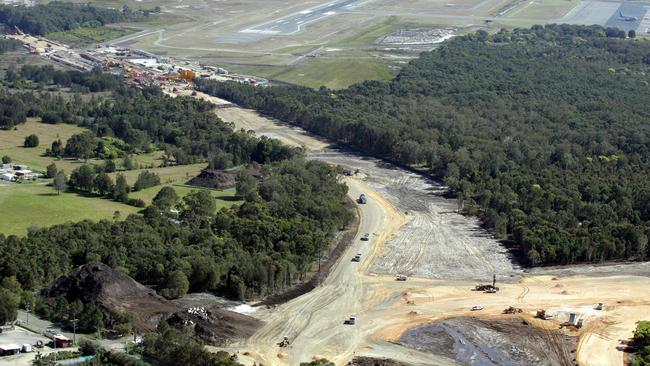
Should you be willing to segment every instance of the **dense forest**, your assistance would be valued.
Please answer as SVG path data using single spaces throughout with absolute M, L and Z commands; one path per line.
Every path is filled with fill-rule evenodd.
M 258 110 L 326 137 L 351 145 L 360 150 L 432 173 L 439 177 L 462 202 L 468 213 L 480 216 L 486 226 L 500 238 L 513 240 L 525 261 L 531 265 L 562 264 L 623 259 L 640 260 L 647 258 L 650 226 L 650 104 L 650 41 L 623 38 L 598 26 L 547 25 L 526 29 L 504 30 L 492 35 L 482 31 L 453 39 L 413 61 L 391 82 L 368 81 L 340 91 L 299 88 L 257 88 L 241 84 L 200 81 L 203 91 Z
M 2 54 L 9 51 L 14 51 L 18 49 L 18 48 L 22 46 L 22 43 L 19 41 L 11 39 L 6 39 L 2 38 L 4 39 L 0 39 L 0 54 Z
M 96 28 L 112 23 L 141 20 L 149 16 L 152 10 L 132 10 L 126 6 L 121 10 L 102 8 L 86 4 L 82 5 L 56 1 L 45 4 L 38 4 L 32 7 L 7 5 L 0 5 L 0 23 L 4 23 L 11 27 L 18 27 L 24 32 L 32 34 L 45 35 L 52 32 L 67 31 L 82 27 Z

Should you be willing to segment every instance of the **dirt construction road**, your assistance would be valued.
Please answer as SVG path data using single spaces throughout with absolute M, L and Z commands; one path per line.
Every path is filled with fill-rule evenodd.
M 286 142 L 305 147 L 309 157 L 359 169 L 359 173 L 346 179 L 352 199 L 364 192 L 368 197 L 368 204 L 360 206 L 361 217 L 359 235 L 370 233 L 370 241 L 356 239 L 332 270 L 330 276 L 313 291 L 272 309 L 260 309 L 253 315 L 267 323 L 249 339 L 226 349 L 238 353 L 240 362 L 251 365 L 255 362 L 267 365 L 295 365 L 323 356 L 342 366 L 355 356 L 387 357 L 415 365 L 448 365 L 467 364 L 450 355 L 415 350 L 402 344 L 399 339 L 405 332 L 418 326 L 457 317 L 478 316 L 484 320 L 502 318 L 501 311 L 508 306 L 522 307 L 523 313 L 508 317 L 519 317 L 532 327 L 550 332 L 558 330 L 561 322 L 567 321 L 570 313 L 575 313 L 586 323 L 582 329 L 564 332 L 579 339 L 575 359 L 581 365 L 623 365 L 624 353 L 619 351 L 620 341 L 631 337 L 635 321 L 650 318 L 650 298 L 646 295 L 650 289 L 647 266 L 608 266 L 545 271 L 536 270 L 534 275 L 525 273 L 512 262 L 504 248 L 481 229 L 476 221 L 453 212 L 455 203 L 432 194 L 439 186 L 419 176 L 375 160 L 326 148 L 327 144 L 300 131 L 274 122 L 239 108 L 218 110 L 220 116 L 237 124 L 236 119 L 245 116 L 249 129 L 272 132 Z M 478 280 L 488 281 L 495 272 L 501 291 L 495 295 L 470 290 Z M 544 321 L 531 317 L 537 309 L 545 309 L 556 319 Z M 407 282 L 395 281 L 395 275 L 403 273 L 411 275 Z M 356 315 L 357 325 L 343 325 L 344 319 Z M 276 344 L 286 335 L 292 344 L 282 348 Z M 606 303 L 603 311 L 594 310 L 593 305 L 598 302 Z M 472 305 L 483 305 L 484 311 L 470 312 Z M 352 262 L 351 257 L 361 253 L 362 262 Z

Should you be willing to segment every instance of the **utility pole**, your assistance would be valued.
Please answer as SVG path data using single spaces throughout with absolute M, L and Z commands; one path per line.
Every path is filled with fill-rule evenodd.
M 73 319 L 71 321 L 73 325 L 73 345 L 76 345 L 76 325 L 78 321 L 78 319 Z

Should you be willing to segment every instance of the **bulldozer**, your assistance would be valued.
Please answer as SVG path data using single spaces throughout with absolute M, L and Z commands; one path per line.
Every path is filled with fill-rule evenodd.
M 536 318 L 542 319 L 543 320 L 547 320 L 552 318 L 552 315 L 546 313 L 545 309 L 538 309 L 536 313 Z
M 281 347 L 286 347 L 290 345 L 290 344 L 289 340 L 287 336 L 284 336 L 283 340 L 278 343 L 278 346 Z

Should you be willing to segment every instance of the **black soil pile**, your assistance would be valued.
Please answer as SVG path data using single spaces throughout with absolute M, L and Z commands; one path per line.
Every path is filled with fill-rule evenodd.
M 215 346 L 226 346 L 236 341 L 245 339 L 251 336 L 263 323 L 256 319 L 249 316 L 218 308 L 212 308 L 196 307 L 177 312 L 168 319 L 168 323 L 179 328 L 183 328 L 188 329 L 199 338 L 208 344 Z
M 575 352 L 577 345 L 577 337 L 566 335 L 558 331 L 543 330 L 532 326 L 518 317 L 483 319 L 464 317 L 460 317 L 412 329 L 401 336 L 400 343 L 423 352 L 427 352 L 453 359 L 465 365 L 488 366 L 522 366 L 537 365 L 542 366 L 575 365 Z
M 91 262 L 76 268 L 70 275 L 59 277 L 49 289 L 43 290 L 42 295 L 53 306 L 59 298 L 63 297 L 70 302 L 79 300 L 85 303 L 91 302 L 96 304 L 101 310 L 109 326 L 117 315 L 127 312 L 133 313 L 136 317 L 134 327 L 139 331 L 154 330 L 160 318 L 178 310 L 171 302 L 158 295 L 152 290 L 139 283 L 130 277 L 102 263 L 96 262 Z
M 379 358 L 365 357 L 356 357 L 346 365 L 348 366 L 410 366 L 408 364 L 390 359 Z

